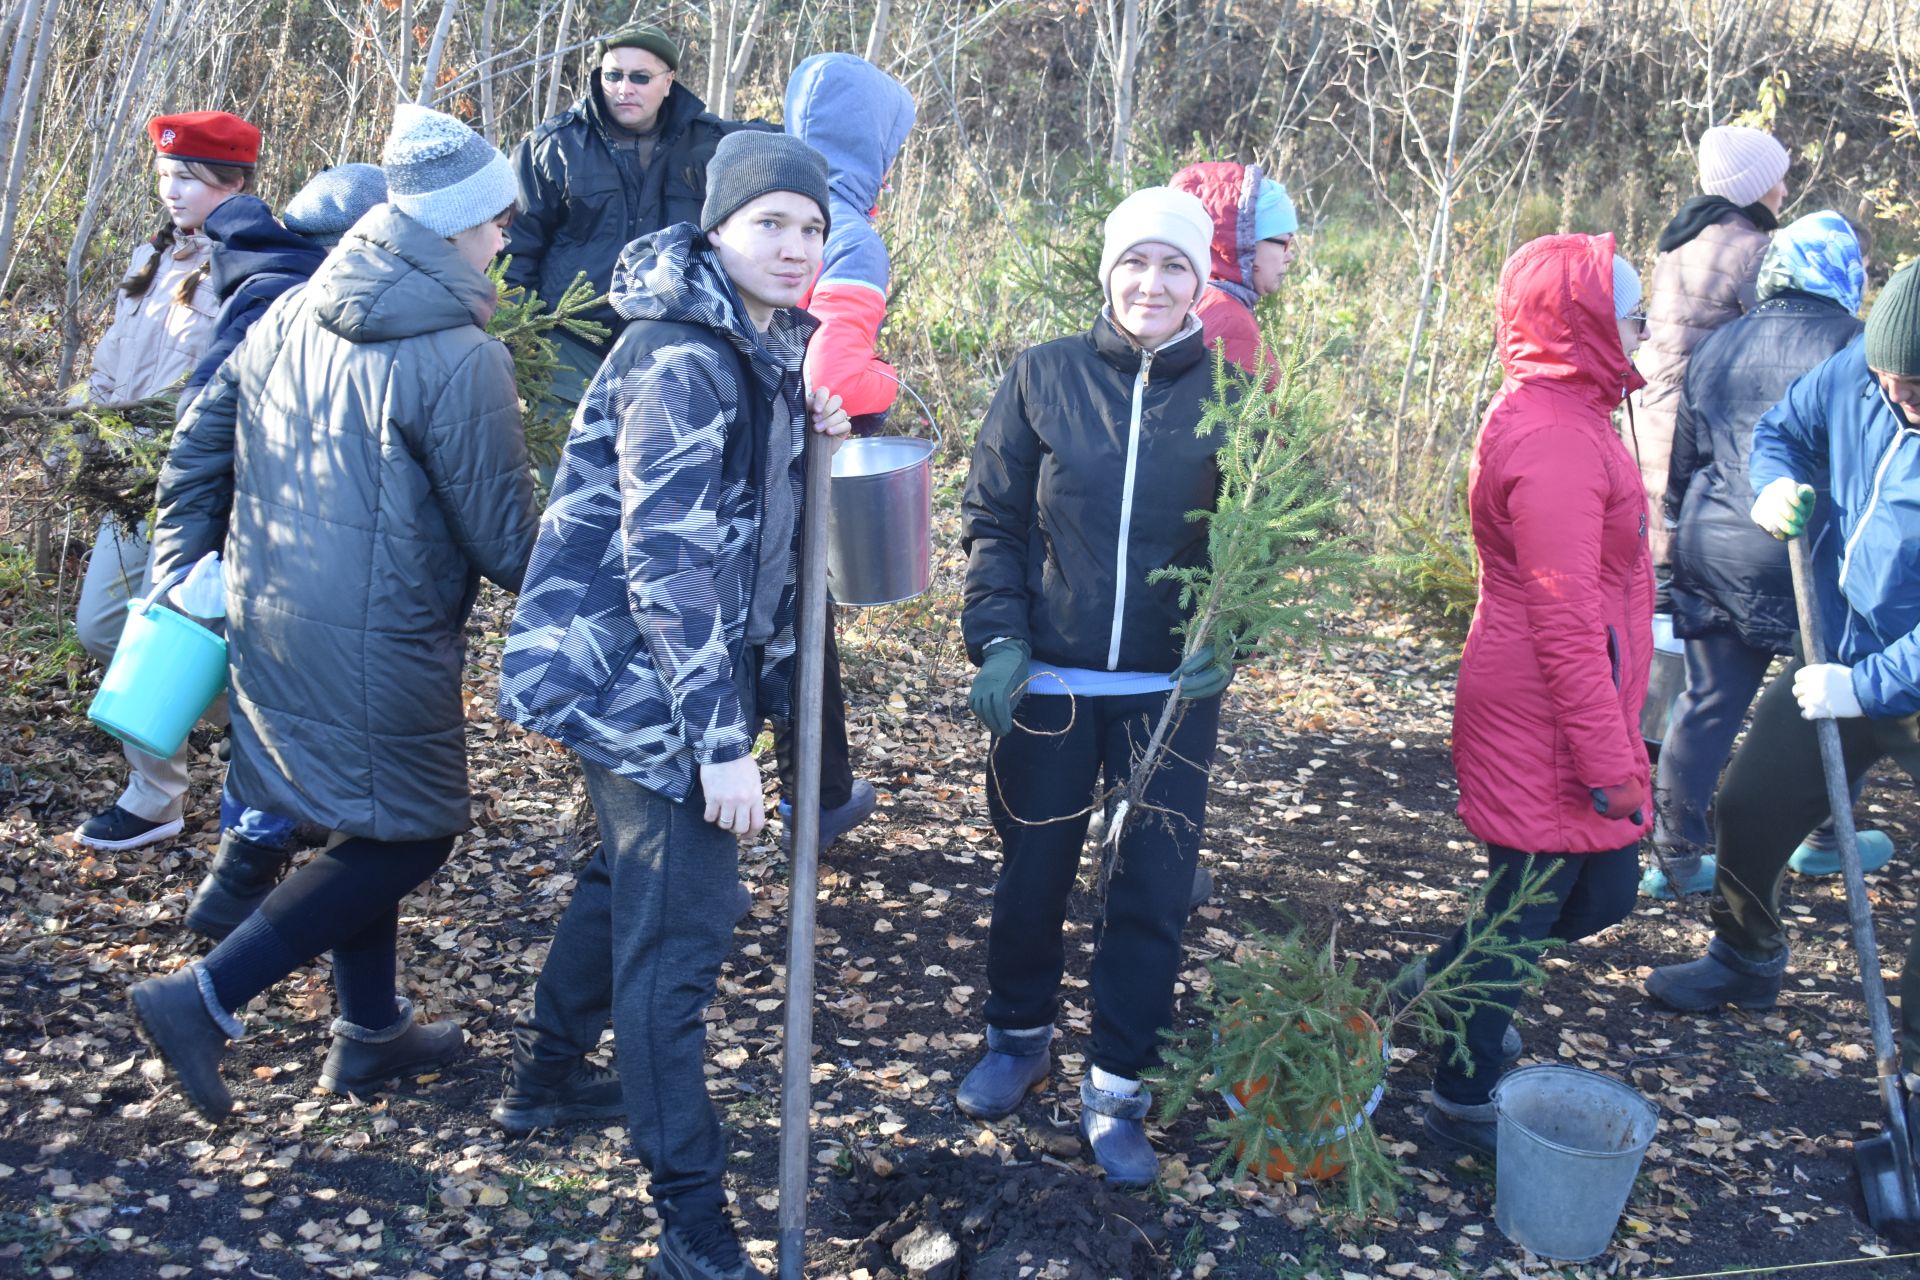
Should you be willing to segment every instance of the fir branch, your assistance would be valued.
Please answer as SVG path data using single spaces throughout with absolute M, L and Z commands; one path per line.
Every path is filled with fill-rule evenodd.
M 550 398 L 560 363 L 551 332 L 558 328 L 592 345 L 604 341 L 610 332 L 606 324 L 585 318 L 586 313 L 605 304 L 607 295 L 595 293 L 585 273 L 581 271 L 550 307 L 538 294 L 505 281 L 511 257 L 500 259 L 489 271 L 501 301 L 487 327 L 489 334 L 505 342 L 513 359 L 515 380 L 521 402 L 529 456 L 536 469 L 557 463 L 571 420 L 552 411 Z

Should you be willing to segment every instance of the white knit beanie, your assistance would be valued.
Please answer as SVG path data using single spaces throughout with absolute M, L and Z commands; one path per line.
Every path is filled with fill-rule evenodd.
M 1699 148 L 1700 189 L 1706 194 L 1722 196 L 1736 205 L 1745 206 L 1755 203 L 1785 177 L 1791 160 L 1786 150 L 1771 134 L 1759 129 L 1743 126 L 1722 125 L 1710 128 L 1702 135 Z
M 1099 273 L 1103 295 L 1110 296 L 1109 282 L 1112 270 L 1123 254 L 1136 245 L 1150 241 L 1168 244 L 1189 259 L 1197 279 L 1203 286 L 1209 276 L 1213 223 L 1202 201 L 1190 193 L 1165 186 L 1144 188 L 1127 196 L 1106 218 Z
M 1638 272 L 1628 260 L 1616 253 L 1613 259 L 1612 277 L 1613 301 L 1616 320 L 1623 320 L 1639 308 L 1643 297 L 1643 285 Z
M 517 186 L 505 155 L 454 117 L 413 104 L 400 104 L 381 159 L 388 187 L 388 202 L 437 234 L 448 238 L 496 217 L 517 201 Z

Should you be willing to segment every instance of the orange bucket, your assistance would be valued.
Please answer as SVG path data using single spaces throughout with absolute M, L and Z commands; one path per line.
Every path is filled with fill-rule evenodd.
M 1386 1087 L 1383 1079 L 1365 1099 L 1355 1096 L 1329 1102 L 1305 1134 L 1274 1127 L 1279 1118 L 1269 1115 L 1266 1152 L 1249 1161 L 1249 1166 L 1273 1181 L 1324 1181 L 1338 1176 L 1347 1165 L 1339 1143 L 1362 1128 L 1384 1098 Z M 1240 1082 L 1220 1094 L 1235 1117 L 1245 1113 L 1248 1103 L 1266 1091 L 1268 1080 L 1264 1077 L 1250 1082 Z M 1377 1042 L 1382 1059 L 1390 1062 L 1389 1046 L 1373 1020 L 1365 1012 L 1356 1012 L 1345 1025 Z M 1302 1168 L 1288 1155 L 1289 1151 L 1314 1153 Z M 1369 1061 L 1364 1057 L 1355 1060 L 1355 1066 L 1365 1067 Z M 1243 1145 L 1235 1153 L 1244 1159 L 1247 1154 Z

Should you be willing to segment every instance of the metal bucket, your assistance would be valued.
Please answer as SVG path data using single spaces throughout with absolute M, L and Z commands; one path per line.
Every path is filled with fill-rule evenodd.
M 843 442 L 832 459 L 827 588 L 835 601 L 842 605 L 866 607 L 904 602 L 926 592 L 932 579 L 932 459 L 941 441 L 936 428 L 934 440 L 895 436 L 856 437 Z
M 1687 685 L 1683 643 L 1673 636 L 1671 622 L 1665 615 L 1655 615 L 1654 647 L 1647 694 L 1641 713 L 1641 731 L 1644 742 L 1656 747 L 1664 743 L 1675 703 Z
M 1492 1098 L 1497 1120 L 1496 1225 L 1507 1238 L 1542 1257 L 1565 1261 L 1586 1261 L 1605 1252 L 1627 1202 L 1644 1155 L 1656 1131 L 1658 1114 L 1652 1104 L 1627 1084 L 1592 1071 L 1547 1064 L 1511 1071 L 1496 1084 Z

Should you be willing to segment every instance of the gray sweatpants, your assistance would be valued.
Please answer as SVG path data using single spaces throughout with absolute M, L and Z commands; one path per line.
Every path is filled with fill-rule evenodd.
M 144 535 L 124 529 L 111 519 L 103 522 L 87 565 L 76 606 L 75 627 L 80 644 L 104 666 L 110 663 L 119 645 L 129 602 L 148 591 L 152 548 Z M 148 822 L 167 823 L 182 817 L 189 779 L 187 766 L 191 749 L 185 746 L 171 758 L 156 757 L 127 744 L 123 747 L 130 767 L 128 784 L 116 804 Z M 226 699 L 224 694 L 209 708 L 206 718 L 218 726 L 227 723 Z

